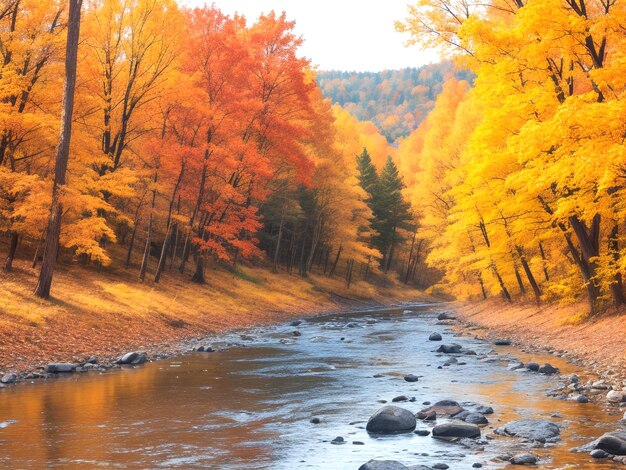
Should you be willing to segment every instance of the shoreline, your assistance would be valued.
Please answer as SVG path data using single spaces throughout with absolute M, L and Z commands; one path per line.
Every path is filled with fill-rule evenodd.
M 577 394 L 583 394 L 591 401 L 602 405 L 613 414 L 626 415 L 626 400 L 619 402 L 612 402 L 606 398 L 610 391 L 623 391 L 626 399 L 626 376 L 624 372 L 626 365 L 626 335 L 619 334 L 626 326 L 626 317 L 611 315 L 588 318 L 568 322 L 567 318 L 583 307 L 579 305 L 566 306 L 526 304 L 510 305 L 498 302 L 483 302 L 477 303 L 455 302 L 450 305 L 459 323 L 459 328 L 466 334 L 471 334 L 480 339 L 492 342 L 499 339 L 510 340 L 513 347 L 529 354 L 542 354 L 560 358 L 588 373 L 593 379 L 578 387 L 571 387 L 562 391 L 564 399 L 570 399 Z M 588 342 L 589 336 L 604 334 L 605 341 Z
M 220 335 L 232 334 L 240 332 L 243 336 L 253 328 L 257 328 L 280 325 L 291 320 L 300 322 L 310 319 L 328 315 L 339 315 L 407 307 L 428 303 L 436 304 L 441 302 L 435 299 L 396 300 L 383 303 L 374 299 L 356 299 L 342 298 L 339 304 L 324 310 L 287 312 L 286 310 L 278 312 L 278 319 L 214 331 L 201 336 L 191 336 L 167 342 L 151 344 L 144 348 L 132 350 L 125 349 L 109 356 L 97 358 L 88 355 L 83 361 L 73 362 L 50 362 L 46 365 L 40 365 L 16 372 L 8 371 L 0 373 L 0 379 L 11 379 L 6 382 L 0 382 L 0 389 L 14 385 L 23 385 L 37 383 L 48 380 L 53 380 L 58 377 L 70 375 L 78 375 L 92 371 L 99 373 L 112 372 L 127 367 L 136 367 L 149 362 L 155 362 L 178 357 L 195 352 L 216 352 L 222 350 L 204 349 L 197 349 L 207 347 Z M 120 362 L 126 355 L 137 355 L 129 362 Z M 53 365 L 57 365 L 57 371 L 46 370 Z M 71 366 L 73 370 L 66 370 L 65 366 Z

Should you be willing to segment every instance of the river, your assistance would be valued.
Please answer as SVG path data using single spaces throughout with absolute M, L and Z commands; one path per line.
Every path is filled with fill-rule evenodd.
M 546 392 L 560 385 L 560 377 L 508 370 L 507 363 L 515 357 L 525 361 L 531 358 L 510 346 L 492 346 L 469 335 L 456 336 L 450 326 L 438 324 L 436 316 L 446 305 L 424 305 L 320 316 L 305 321 L 297 327 L 286 325 L 237 332 L 204 341 L 219 350 L 211 353 L 196 353 L 113 372 L 76 374 L 0 390 L 0 466 L 4 468 L 159 468 L 163 467 L 233 469 L 353 469 L 372 458 L 397 460 L 407 465 L 445 463 L 452 469 L 466 469 L 479 462 L 485 468 L 501 468 L 507 465 L 496 458 L 501 453 L 525 449 L 524 444 L 511 437 L 490 436 L 494 428 L 517 418 L 547 419 L 562 426 L 561 439 L 555 446 L 532 449 L 541 459 L 542 468 L 584 467 L 592 462 L 588 454 L 570 453 L 570 448 L 587 442 L 615 426 L 616 419 L 592 403 L 583 404 L 546 397 Z M 385 437 L 369 436 L 364 427 L 369 417 L 398 394 L 415 397 L 415 401 L 396 404 L 417 413 L 426 403 L 446 399 L 490 405 L 495 409 L 482 433 L 491 437 L 482 451 L 412 433 Z M 440 343 L 427 341 L 431 332 L 440 332 L 445 343 L 455 342 L 477 352 L 477 356 L 463 356 L 461 363 L 439 368 L 450 356 L 434 352 Z M 585 373 L 557 358 L 534 355 L 535 362 L 550 362 L 564 373 Z M 419 382 L 409 383 L 403 379 L 406 374 L 420 375 Z M 336 446 L 329 442 L 340 435 L 347 443 Z M 429 429 L 433 425 L 418 421 L 418 429 Z M 309 422 L 314 417 L 321 419 L 319 425 Z

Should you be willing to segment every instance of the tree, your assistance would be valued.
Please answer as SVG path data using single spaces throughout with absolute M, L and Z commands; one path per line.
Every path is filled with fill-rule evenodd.
M 65 63 L 65 80 L 63 94 L 63 107 L 61 117 L 61 129 L 56 159 L 49 220 L 46 235 L 41 269 L 38 283 L 35 290 L 35 296 L 47 299 L 50 295 L 52 280 L 57 257 L 61 227 L 61 221 L 63 213 L 62 194 L 69 156 L 73 115 L 78 46 L 80 34 L 80 23 L 82 0 L 69 0 L 66 54 Z

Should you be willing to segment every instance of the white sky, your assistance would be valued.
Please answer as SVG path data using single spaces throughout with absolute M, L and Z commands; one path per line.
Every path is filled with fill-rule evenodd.
M 296 20 L 296 32 L 303 36 L 304 42 L 300 52 L 322 70 L 372 71 L 418 66 L 438 60 L 437 54 L 432 51 L 424 51 L 416 46 L 404 47 L 406 37 L 394 31 L 394 21 L 405 19 L 408 3 L 412 0 L 218 0 L 214 0 L 215 5 L 226 14 L 237 12 L 244 15 L 250 24 L 261 14 L 274 10 L 278 13 L 285 11 L 289 20 Z M 206 3 L 210 4 L 212 0 L 179 0 L 183 4 L 189 6 L 201 6 Z

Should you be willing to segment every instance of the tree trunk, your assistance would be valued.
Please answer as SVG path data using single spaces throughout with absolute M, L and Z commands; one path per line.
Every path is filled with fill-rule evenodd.
M 622 276 L 618 269 L 614 276 L 614 281 L 611 283 L 610 288 L 613 299 L 614 306 L 619 307 L 625 303 L 623 288 Z M 608 246 L 610 255 L 611 254 L 616 265 L 619 263 L 619 228 L 616 223 L 613 227 L 609 236 Z
M 549 282 L 550 278 L 549 273 L 547 267 L 547 259 L 544 250 L 542 242 L 539 242 L 539 247 L 542 260 L 544 276 L 546 281 Z
M 142 261 L 140 268 L 139 278 L 143 283 L 146 274 L 149 260 L 151 244 L 151 239 L 153 222 L 154 214 L 153 216 L 156 200 L 156 186 L 158 179 L 158 172 L 156 169 L 153 179 L 154 184 L 150 211 L 145 246 Z
M 19 239 L 19 234 L 16 232 L 11 232 L 11 234 L 8 253 L 4 268 L 4 272 L 10 272 L 12 269 L 12 265 L 14 260 L 18 245 Z
M 62 208 L 60 197 L 61 186 L 65 185 L 70 146 L 76 78 L 77 55 L 80 32 L 80 23 L 82 0 L 69 0 L 69 14 L 67 28 L 67 36 L 65 66 L 65 80 L 64 85 L 60 135 L 57 149 L 52 196 L 46 239 L 44 245 L 43 261 L 38 282 L 34 292 L 36 296 L 46 299 L 50 297 L 50 291 L 59 248 L 59 240 L 61 228 Z
M 342 243 L 339 247 L 339 248 L 332 266 L 329 275 L 329 277 L 333 277 L 334 274 L 339 261 L 342 250 Z
M 526 291 L 526 290 L 524 285 L 520 274 L 517 265 L 514 266 L 514 271 L 518 285 L 520 289 L 521 296 L 525 295 Z
M 196 259 L 196 264 L 195 271 L 191 279 L 193 283 L 203 284 L 205 283 L 204 262 L 204 258 L 202 254 L 198 252 Z
M 284 224 L 284 214 L 285 213 L 281 212 L 281 217 L 279 226 L 279 230 L 277 239 L 273 262 L 272 272 L 276 273 L 278 269 L 279 256 Z
M 494 273 L 500 286 L 503 295 L 508 302 L 512 302 L 512 299 L 509 292 L 504 283 L 494 262 L 493 264 L 493 261 L 491 266 Z
M 125 265 L 126 268 L 129 268 L 131 262 L 132 254 L 136 237 L 137 228 L 140 221 L 139 219 L 136 219 L 134 223 L 133 229 L 132 231 L 126 258 Z

